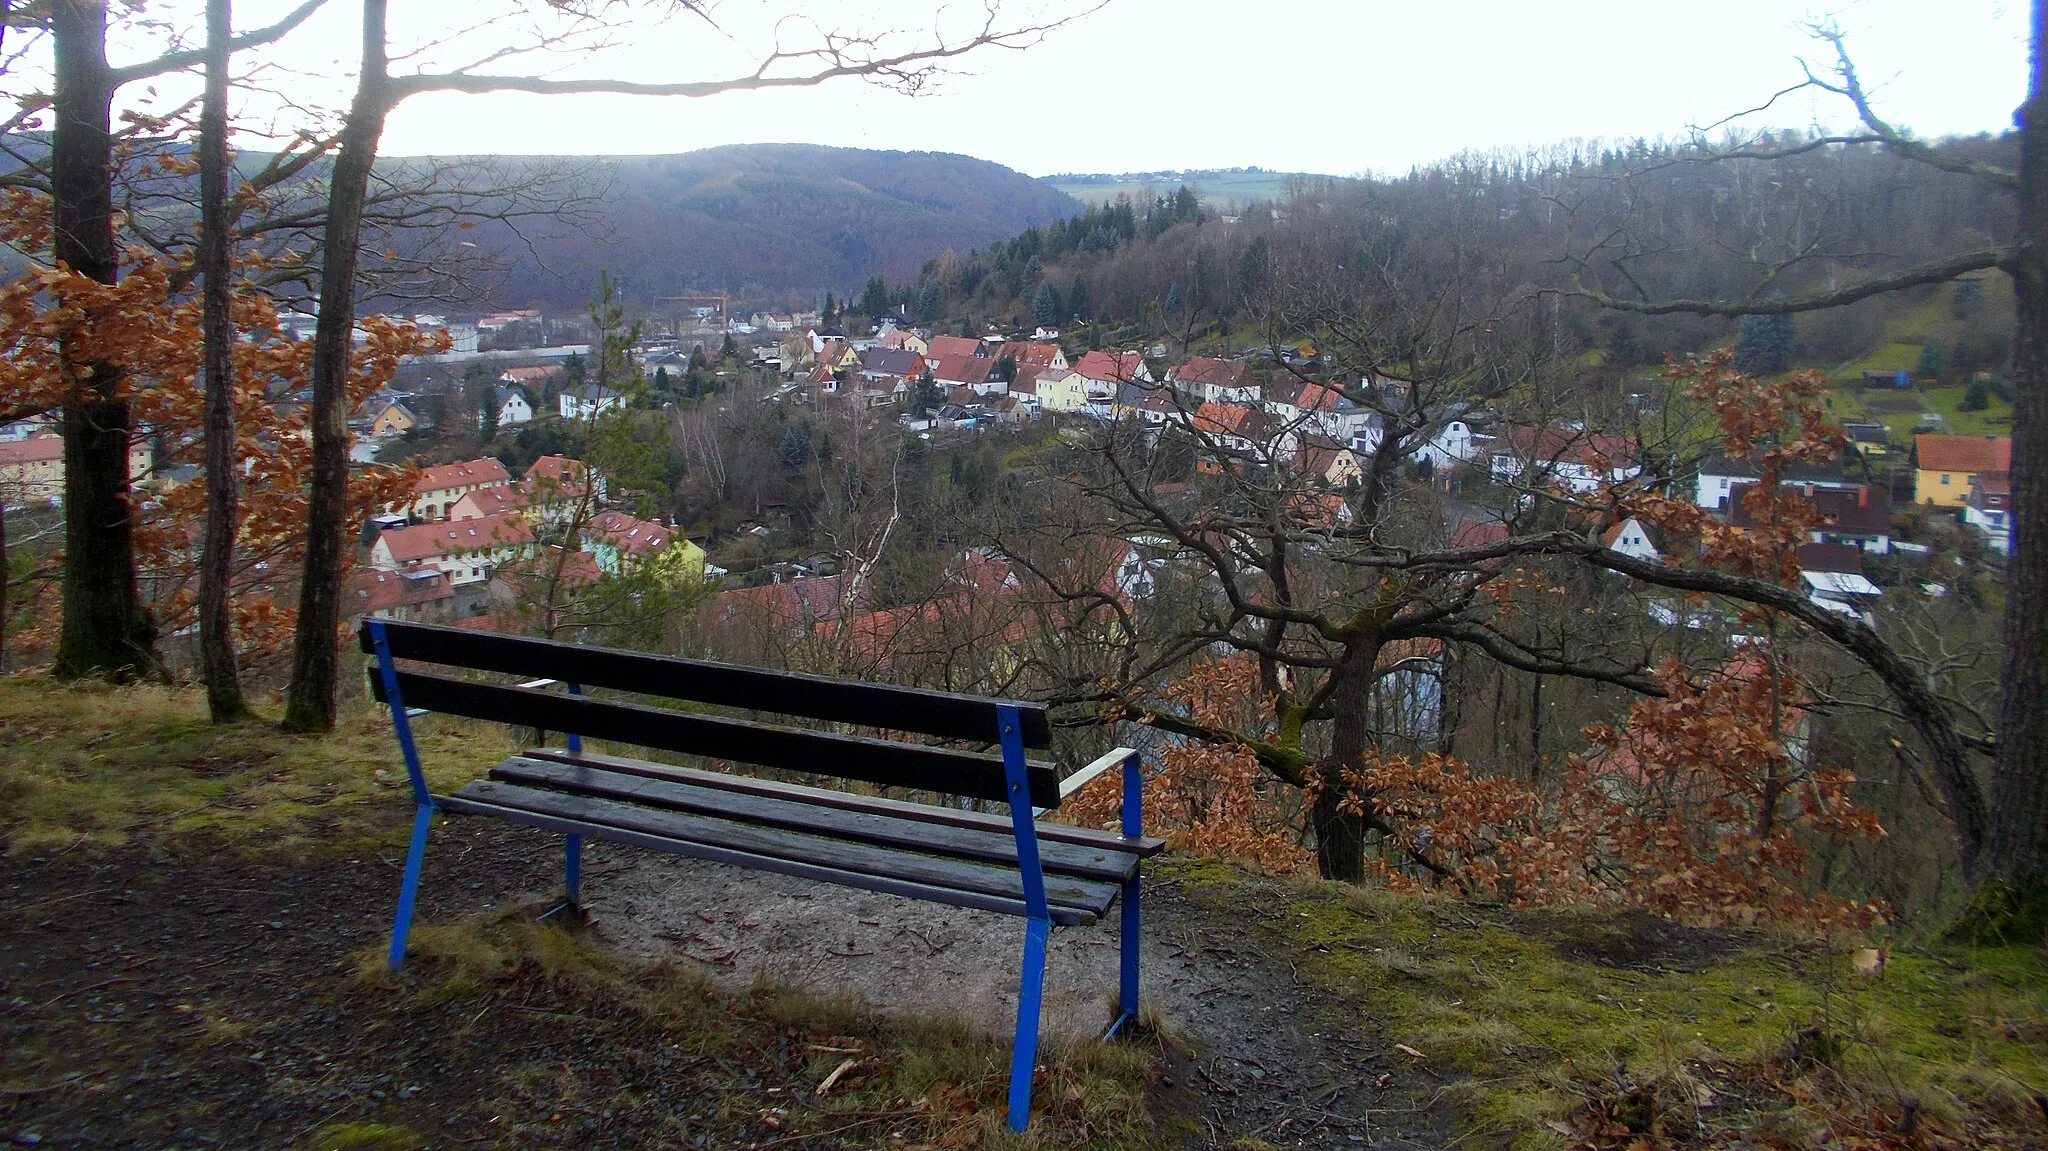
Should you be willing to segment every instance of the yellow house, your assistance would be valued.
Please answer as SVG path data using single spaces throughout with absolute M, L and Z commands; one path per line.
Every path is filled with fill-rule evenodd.
M 2010 472 L 2011 437 L 1922 434 L 1914 437 L 1915 502 L 1938 507 L 1962 508 L 1970 497 L 1972 477 L 2006 475 Z
M 375 438 L 383 439 L 396 437 L 417 426 L 418 421 L 403 404 L 393 401 L 384 405 L 370 421 L 369 434 Z
M 1087 378 L 1074 369 L 1058 370 L 1050 368 L 1039 373 L 1036 380 L 1037 390 L 1041 411 L 1048 413 L 1068 413 L 1081 411 L 1085 407 L 1087 399 Z

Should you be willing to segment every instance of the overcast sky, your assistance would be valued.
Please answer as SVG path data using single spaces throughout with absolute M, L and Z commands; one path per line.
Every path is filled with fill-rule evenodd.
M 1819 7 L 1776 0 L 1177 0 L 1114 0 L 1023 52 L 990 51 L 967 58 L 928 95 L 911 98 L 848 80 L 813 88 L 688 100 L 613 96 L 427 95 L 406 102 L 389 118 L 384 153 L 675 153 L 719 144 L 781 141 L 967 153 L 1035 174 L 1249 166 L 1340 174 L 1396 172 L 1468 149 L 1521 148 L 1577 138 L 1672 135 L 1760 103 L 1799 78 L 1798 56 L 1819 57 L 1801 22 L 1830 12 L 1850 33 L 1860 69 L 1888 117 L 1925 135 L 2002 130 L 2025 92 L 2027 6 L 2014 0 L 1863 0 Z M 717 30 L 686 15 L 628 30 L 605 52 L 525 63 L 560 76 L 605 75 L 654 81 L 740 73 L 771 38 L 772 16 L 800 7 L 831 27 L 918 30 L 933 27 L 935 3 L 897 0 L 833 4 L 719 0 Z M 353 61 L 355 5 L 340 1 L 292 39 L 271 82 L 310 103 L 342 106 Z M 501 8 L 481 1 L 397 0 L 395 40 L 428 34 L 403 20 L 445 20 Z M 443 64 L 518 33 L 502 20 L 441 51 Z M 1762 118 L 1781 127 L 1804 127 L 1817 114 L 1811 101 L 1788 100 Z M 286 0 L 239 0 L 237 26 L 253 26 L 287 7 Z M 1020 16 L 1081 6 L 1093 0 L 1005 0 Z M 947 6 L 937 20 L 955 30 L 980 11 L 979 3 Z

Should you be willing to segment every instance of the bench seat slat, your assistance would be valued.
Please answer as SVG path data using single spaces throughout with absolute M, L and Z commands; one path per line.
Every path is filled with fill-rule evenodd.
M 852 872 L 806 862 L 759 855 L 722 846 L 677 839 L 631 828 L 479 801 L 459 794 L 434 796 L 435 807 L 452 813 L 480 815 L 553 832 L 579 835 L 754 870 L 767 871 L 942 904 L 1024 917 L 1029 913 L 1021 900 L 966 890 L 933 886 L 903 879 Z M 1071 907 L 1053 904 L 1049 909 L 1052 922 L 1061 925 L 1086 924 L 1099 917 Z
M 729 850 L 863 876 L 898 879 L 938 889 L 949 889 L 1022 902 L 1022 878 L 1016 870 L 739 823 L 685 812 L 663 811 L 636 804 L 482 780 L 467 785 L 450 798 L 469 800 L 504 810 L 529 812 L 588 824 L 602 837 L 606 828 Z M 1116 885 L 1060 876 L 1045 876 L 1046 897 L 1053 906 L 1068 908 L 1088 918 L 1099 917 L 1115 901 Z
M 777 726 L 715 716 L 456 679 L 431 673 L 396 672 L 400 693 L 407 704 L 435 711 L 637 745 L 796 771 L 810 771 L 869 782 L 1007 802 L 1003 760 L 997 755 Z M 1058 807 L 1058 778 L 1049 763 L 1027 763 L 1028 800 L 1033 806 Z M 388 702 L 381 679 L 372 680 L 373 696 L 380 702 Z
M 1046 705 L 1021 701 L 1001 701 L 947 692 L 854 681 L 705 660 L 659 655 L 411 622 L 386 621 L 383 633 L 396 658 L 569 682 L 683 700 L 958 739 L 995 742 L 997 704 L 1006 703 L 1017 708 L 1026 747 L 1050 747 L 1051 735 Z M 366 628 L 360 640 L 364 653 L 375 654 Z
M 789 829 L 833 838 L 1013 866 L 1018 862 L 1015 837 L 1008 829 L 966 828 L 817 805 L 795 797 L 769 797 L 738 792 L 653 772 L 631 773 L 515 755 L 492 769 L 490 777 L 498 781 L 675 810 L 690 811 L 736 822 Z M 1042 841 L 1039 848 L 1044 871 L 1119 884 L 1136 871 L 1140 857 L 1129 851 Z
M 588 752 L 578 754 L 556 749 L 537 748 L 523 752 L 523 758 L 552 761 L 569 765 L 592 765 L 615 771 L 661 779 L 672 779 L 737 794 L 790 798 L 802 803 L 842 810 L 880 814 L 891 818 L 984 831 L 1010 838 L 1012 826 L 1007 816 L 930 805 L 738 775 L 725 774 Z M 1127 838 L 1114 831 L 1038 822 L 1035 833 L 1043 851 L 1049 842 L 1134 854 L 1144 859 L 1163 852 L 1167 841 L 1154 837 Z

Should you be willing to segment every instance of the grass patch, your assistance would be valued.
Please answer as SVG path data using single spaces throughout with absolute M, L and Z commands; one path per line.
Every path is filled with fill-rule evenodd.
M 493 1110 L 507 1118 L 503 1138 L 558 1136 L 562 1115 L 600 1110 L 651 1135 L 720 1131 L 726 1139 L 783 1140 L 795 1145 L 835 1133 L 852 1145 L 922 1142 L 951 1147 L 1152 1147 L 1164 1145 L 1145 1104 L 1160 1053 L 1142 1044 L 1083 1042 L 1042 1048 L 1030 1132 L 1017 1138 L 1005 1127 L 1009 1037 L 981 1034 L 952 1019 L 882 1017 L 854 999 L 763 981 L 741 995 L 726 993 L 701 976 L 662 964 L 638 966 L 510 907 L 495 917 L 416 927 L 405 972 L 388 974 L 380 951 L 362 953 L 354 986 L 364 995 L 412 1011 L 479 1015 L 501 1004 L 575 1021 L 576 1035 L 594 1050 L 659 1048 L 677 1070 L 710 1076 L 691 1096 L 706 1101 L 688 1124 L 669 1130 L 666 1114 L 644 1115 L 652 1102 L 643 1088 L 602 1088 L 594 1071 L 557 1058 L 506 1067 Z
M 430 1145 L 428 1138 L 407 1126 L 377 1123 L 348 1122 L 327 1125 L 306 1140 L 303 1146 L 309 1151 L 413 1151 Z
M 347 850 L 369 838 L 384 839 L 408 799 L 405 772 L 385 713 L 360 706 L 344 710 L 337 731 L 319 736 L 288 736 L 265 720 L 216 727 L 208 721 L 201 690 L 147 684 L 116 687 L 92 681 L 63 685 L 35 675 L 0 678 L 0 834 L 12 854 L 101 846 L 200 832 L 250 846 L 298 848 L 316 840 L 328 849 Z M 432 785 L 457 785 L 515 750 L 506 728 L 431 716 L 414 724 Z
M 1775 1130 L 1830 1131 L 1840 1140 L 1874 1114 L 1998 1146 L 1998 1122 L 2038 1136 L 2048 1130 L 2033 1101 L 2048 1089 L 2048 968 L 2037 951 L 1897 947 L 1874 978 L 1855 973 L 1856 940 L 1821 941 L 1759 932 L 1712 932 L 1683 928 L 1637 913 L 1515 911 L 1332 884 L 1287 884 L 1280 929 L 1294 949 L 1303 975 L 1337 994 L 1343 1007 L 1385 1019 L 1385 1036 L 1431 1066 L 1465 1073 L 1453 1091 L 1477 1146 L 1610 1146 L 1650 1132 L 1684 1142 L 1763 1138 Z M 1203 873 L 1204 898 L 1247 901 L 1259 879 L 1241 875 L 1233 895 L 1212 867 Z

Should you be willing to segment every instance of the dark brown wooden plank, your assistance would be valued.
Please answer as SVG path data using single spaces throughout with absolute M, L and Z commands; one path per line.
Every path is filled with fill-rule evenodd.
M 915 850 L 924 853 L 1015 866 L 1018 860 L 1015 836 L 1009 829 L 968 828 L 903 819 L 879 813 L 851 811 L 783 797 L 758 796 L 649 773 L 630 773 L 516 756 L 494 767 L 489 775 L 494 780 L 714 816 L 718 818 L 804 832 L 825 837 Z M 1037 844 L 1045 872 L 1120 884 L 1136 870 L 1140 858 L 1131 852 L 1048 841 Z
M 1009 802 L 1001 756 L 790 728 L 502 685 L 484 684 L 417 672 L 398 672 L 399 690 L 406 706 L 654 748 L 783 769 L 999 801 Z M 1037 761 L 1027 766 L 1028 804 L 1055 808 L 1059 803 L 1057 776 L 1049 764 Z M 387 702 L 381 676 L 371 678 L 372 694 L 380 702 Z
M 486 803 L 457 795 L 433 796 L 434 804 L 443 811 L 490 817 L 545 830 L 617 842 L 648 849 L 755 870 L 767 871 L 953 906 L 974 908 L 1021 917 L 1028 915 L 1022 900 L 914 883 L 892 877 L 847 872 L 800 861 L 761 856 L 712 845 L 690 842 L 615 826 Z M 1049 907 L 1050 920 L 1059 925 L 1086 924 L 1100 917 L 1070 907 L 1055 905 Z
M 737 793 L 775 797 L 791 797 L 803 802 L 853 811 L 871 812 L 901 819 L 1010 834 L 1009 817 L 768 780 L 743 775 L 718 773 L 590 752 L 574 754 L 559 749 L 537 748 L 524 751 L 523 756 L 574 765 L 585 764 L 661 779 L 674 779 Z M 1165 851 L 1167 841 L 1153 837 L 1127 839 L 1117 832 L 1039 821 L 1036 833 L 1041 842 L 1054 841 L 1150 857 Z
M 919 854 L 762 827 L 685 812 L 663 811 L 635 804 L 481 780 L 466 785 L 455 796 L 501 808 L 520 810 L 788 861 L 805 863 L 853 874 L 887 877 L 925 885 L 1011 899 L 1022 899 L 1022 879 L 1017 870 Z M 1109 907 L 1118 892 L 1115 885 L 1059 876 L 1045 876 L 1047 902 L 1097 916 Z
M 846 680 L 704 660 L 689 659 L 401 621 L 383 621 L 387 641 L 395 657 L 528 677 L 545 677 L 581 685 L 877 728 L 989 743 L 998 741 L 995 706 L 1000 702 L 1017 707 L 1026 747 L 1050 748 L 1051 733 L 1045 705 Z M 373 652 L 367 624 L 358 635 L 362 651 Z

